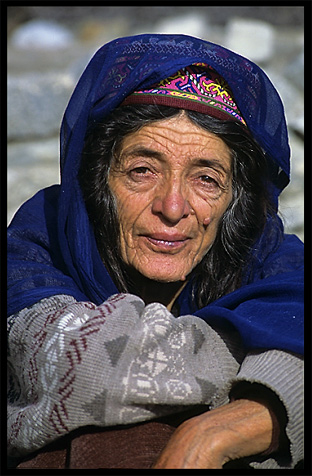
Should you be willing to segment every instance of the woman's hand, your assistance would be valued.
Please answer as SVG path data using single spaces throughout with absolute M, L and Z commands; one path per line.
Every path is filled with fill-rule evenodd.
M 268 449 L 272 440 L 273 423 L 268 406 L 263 402 L 245 399 L 240 399 L 228 404 L 185 421 L 176 430 L 152 469 L 221 469 L 226 462 L 243 457 L 261 453 Z

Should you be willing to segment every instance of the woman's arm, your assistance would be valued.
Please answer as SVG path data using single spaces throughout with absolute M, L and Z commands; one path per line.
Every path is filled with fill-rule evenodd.
M 194 433 L 194 422 L 207 429 L 206 434 L 214 428 L 216 411 L 223 412 L 234 409 L 238 403 L 228 404 L 231 387 L 235 390 L 233 397 L 245 402 L 250 396 L 236 391 L 241 382 L 259 382 L 270 388 L 272 393 L 280 396 L 289 417 L 290 431 L 288 435 L 299 458 L 301 438 L 297 428 L 301 425 L 300 403 L 297 397 L 302 393 L 293 376 L 301 375 L 296 357 L 285 353 L 271 351 L 245 358 L 236 335 L 228 336 L 213 329 L 202 320 L 193 316 L 173 317 L 165 307 L 157 303 L 146 306 L 139 298 L 129 295 L 118 295 L 98 306 L 91 303 L 77 302 L 69 296 L 55 296 L 40 302 L 9 319 L 9 418 L 8 430 L 10 455 L 14 456 L 30 453 L 62 435 L 82 426 L 92 425 L 107 426 L 135 423 L 181 412 L 202 404 L 211 411 L 184 423 L 177 432 L 187 429 L 187 437 L 203 437 Z M 285 383 L 276 385 L 276 373 L 280 380 L 285 374 L 290 380 L 292 389 L 296 389 L 296 396 L 292 391 L 289 400 L 285 399 Z M 288 457 L 286 467 L 293 467 L 294 462 Z M 279 463 L 273 462 L 273 467 L 280 468 Z M 222 435 L 227 434 L 221 425 Z
M 236 377 L 232 379 L 232 389 L 229 394 L 232 403 L 227 404 L 185 422 L 177 429 L 154 468 L 187 467 L 216 469 L 229 460 L 246 457 L 242 463 L 244 467 L 252 467 L 256 469 L 281 468 L 294 468 L 299 461 L 303 459 L 303 444 L 304 440 L 303 429 L 303 368 L 304 364 L 301 356 L 278 350 L 252 352 L 246 356 Z M 196 464 L 214 464 L 220 466 L 196 466 Z M 222 464 L 222 455 L 226 456 Z M 236 415 L 238 409 L 241 414 Z M 196 450 L 200 454 L 197 458 Z M 189 464 L 195 466 L 182 466 Z M 181 466 L 169 466 L 176 464 Z
M 229 461 L 263 452 L 269 448 L 272 442 L 273 422 L 271 410 L 266 402 L 246 399 L 240 399 L 187 420 L 177 428 L 155 465 L 153 469 L 222 469 L 223 465 Z
M 98 306 L 88 302 L 76 302 L 71 296 L 54 296 L 20 312 L 9 319 L 8 347 L 9 359 L 8 447 L 10 456 L 19 456 L 36 450 L 79 427 L 93 425 L 104 427 L 135 423 L 181 412 L 203 406 L 201 411 L 214 404 L 218 406 L 227 402 L 229 381 L 236 376 L 242 358 L 239 340 L 233 336 L 230 347 L 221 336 L 202 320 L 193 316 L 184 316 L 176 320 L 164 306 L 156 303 L 145 306 L 143 301 L 136 296 L 126 295 L 116 295 Z

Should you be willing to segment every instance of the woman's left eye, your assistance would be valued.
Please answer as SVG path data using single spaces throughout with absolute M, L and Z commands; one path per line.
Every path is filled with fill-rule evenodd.
M 199 179 L 203 184 L 212 186 L 217 187 L 219 187 L 219 185 L 217 181 L 215 179 L 208 175 L 201 175 L 199 178 Z

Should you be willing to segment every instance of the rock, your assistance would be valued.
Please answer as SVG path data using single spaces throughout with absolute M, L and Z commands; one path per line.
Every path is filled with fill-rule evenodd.
M 298 138 L 290 131 L 291 162 L 290 183 L 283 192 L 281 196 L 281 200 L 287 201 L 293 199 L 293 197 L 303 195 L 304 185 L 304 145 L 303 141 Z
M 59 131 L 61 120 L 67 103 L 75 85 L 75 81 L 69 74 L 46 72 L 48 73 L 27 73 L 16 76 L 8 75 L 8 140 L 21 140 L 29 137 L 33 138 L 38 137 L 48 137 L 53 135 Z
M 304 52 L 302 48 L 302 51 L 289 63 L 288 64 L 284 71 L 285 76 L 292 84 L 298 88 L 303 92 L 304 90 Z
M 66 28 L 55 22 L 44 20 L 33 20 L 17 28 L 12 34 L 11 43 L 14 47 L 22 49 L 42 49 L 46 50 L 55 49 L 62 49 L 72 45 L 74 38 L 73 34 Z
M 304 200 L 302 195 L 298 195 L 291 198 L 285 199 L 281 199 L 279 213 L 282 219 L 285 228 L 285 232 L 289 234 L 296 234 L 304 242 Z
M 303 242 L 304 238 L 304 145 L 302 140 L 300 139 L 290 130 L 289 132 L 291 151 L 291 166 L 290 183 L 282 193 L 280 197 L 280 213 L 284 223 L 286 232 L 289 233 L 297 234 Z
M 207 18 L 195 12 L 187 15 L 172 16 L 161 20 L 156 23 L 153 30 L 157 33 L 176 34 L 182 34 L 195 36 L 203 38 L 207 38 L 209 30 L 209 23 Z
M 9 223 L 20 205 L 30 198 L 39 190 L 43 188 L 59 182 L 59 140 L 57 137 L 49 140 L 12 144 L 8 144 L 8 172 L 7 176 L 8 190 L 7 218 Z
M 299 90 L 288 80 L 284 76 L 280 74 L 275 72 L 272 66 L 265 69 L 265 71 L 271 80 L 281 97 L 284 105 L 287 122 L 288 126 L 299 133 L 302 136 L 304 136 L 304 100 L 303 93 Z
M 225 31 L 225 46 L 257 63 L 263 63 L 270 60 L 274 52 L 274 45 L 275 39 L 274 28 L 269 24 L 265 22 L 250 18 L 234 18 L 228 22 Z

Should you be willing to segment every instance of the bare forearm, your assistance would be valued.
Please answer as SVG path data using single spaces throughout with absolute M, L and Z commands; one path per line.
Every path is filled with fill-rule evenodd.
M 226 462 L 243 457 L 261 453 L 268 449 L 272 440 L 273 423 L 270 411 L 266 404 L 246 399 L 241 399 L 188 420 L 178 427 L 153 468 L 158 469 L 220 469 Z

